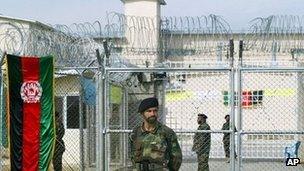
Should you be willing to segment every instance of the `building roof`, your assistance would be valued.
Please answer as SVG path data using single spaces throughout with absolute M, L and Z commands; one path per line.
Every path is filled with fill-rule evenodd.
M 158 0 L 161 6 L 162 5 L 166 5 L 166 4 L 165 0 Z M 120 0 L 124 3 L 129 0 Z

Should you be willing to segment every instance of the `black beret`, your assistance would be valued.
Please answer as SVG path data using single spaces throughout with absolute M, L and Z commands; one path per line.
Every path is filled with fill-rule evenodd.
M 204 113 L 199 113 L 198 116 L 201 116 L 206 119 L 208 118 L 207 115 L 203 114 Z
M 138 112 L 141 113 L 148 109 L 149 108 L 154 107 L 158 107 L 159 103 L 158 105 L 158 99 L 154 97 L 149 97 L 151 98 L 147 98 L 143 100 L 142 101 L 139 106 L 138 108 Z
M 226 115 L 225 115 L 224 119 L 225 117 L 225 119 L 231 115 L 228 114 Z

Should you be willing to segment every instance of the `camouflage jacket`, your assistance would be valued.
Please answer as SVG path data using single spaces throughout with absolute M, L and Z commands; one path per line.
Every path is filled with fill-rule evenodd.
M 131 147 L 131 159 L 134 165 L 143 161 L 149 161 L 150 163 L 154 163 L 166 166 L 170 171 L 176 171 L 180 168 L 182 161 L 182 152 L 178 142 L 177 137 L 174 131 L 170 128 L 158 122 L 157 121 L 156 128 L 153 132 L 148 132 L 144 130 L 142 126 L 140 126 L 134 129 L 130 137 Z
M 193 145 L 192 150 L 199 154 L 208 154 L 209 156 L 211 141 L 211 137 L 210 133 L 206 133 L 196 132 L 193 139 Z M 198 130 L 210 130 L 210 126 L 206 123 L 203 123 L 199 125 Z

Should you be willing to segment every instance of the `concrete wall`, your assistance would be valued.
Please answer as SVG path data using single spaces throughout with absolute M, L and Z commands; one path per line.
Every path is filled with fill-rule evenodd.
M 125 31 L 125 36 L 128 44 L 135 52 L 145 51 L 157 52 L 159 45 L 159 41 L 160 19 L 160 4 L 158 0 L 127 0 L 123 3 L 125 7 L 126 23 L 128 26 Z M 149 61 L 153 65 L 158 59 L 158 55 L 159 54 L 155 53 L 151 55 L 148 59 L 143 57 L 139 57 Z M 127 56 L 127 59 L 134 59 L 138 59 L 137 55 L 133 56 Z

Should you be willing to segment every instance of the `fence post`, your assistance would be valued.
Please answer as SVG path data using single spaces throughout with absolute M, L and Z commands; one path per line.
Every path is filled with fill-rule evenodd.
M 96 156 L 96 169 L 99 170 L 105 170 L 105 166 L 104 145 L 104 124 L 104 98 L 104 77 L 103 79 L 104 73 L 104 59 L 101 58 L 98 48 L 96 51 L 96 55 L 99 67 L 98 68 L 98 76 L 96 82 L 97 91 L 96 102 L 97 102 L 96 107 Z
M 129 129 L 128 128 L 128 118 L 126 117 L 130 116 L 128 114 L 128 92 L 126 88 L 124 88 L 123 91 L 122 114 L 122 128 L 125 130 Z M 123 168 L 127 167 L 128 152 L 128 134 L 123 134 L 123 138 L 122 141 L 123 145 L 122 150 L 123 148 L 122 157 Z
M 223 43 L 218 43 L 217 45 L 217 49 L 216 53 L 217 59 L 218 62 L 222 62 L 222 55 L 223 47 Z
M 83 89 L 81 87 L 83 86 L 80 86 L 79 93 L 79 124 L 80 134 L 79 138 L 80 142 L 80 163 L 81 161 L 80 170 L 83 171 L 84 171 L 84 154 L 85 156 L 84 145 L 83 141 L 84 139 L 84 134 L 83 127 L 84 129 L 83 122 L 83 104 L 82 106 L 83 98 Z
M 103 77 L 102 76 L 103 84 L 103 123 L 102 121 L 103 129 L 103 138 L 104 144 L 103 148 L 104 158 L 103 162 L 104 166 L 104 170 L 106 171 L 110 170 L 109 169 L 111 158 L 111 148 L 110 137 L 110 133 L 107 133 L 107 130 L 109 126 L 109 121 L 110 107 L 109 109 L 110 104 L 111 88 L 109 82 L 109 74 L 106 68 L 110 66 L 110 50 L 108 46 L 108 41 L 106 40 L 103 41 L 104 54 Z
M 244 51 L 243 46 L 243 40 L 240 40 L 239 43 L 239 60 L 240 66 L 244 65 L 242 64 L 243 60 L 243 49 Z
M 233 67 L 234 63 L 234 41 L 235 40 L 231 39 L 229 41 L 229 54 L 230 62 L 230 66 Z
M 277 58 L 276 60 L 277 57 L 276 56 L 278 43 L 277 42 L 273 42 L 272 45 L 272 58 L 271 65 L 277 65 Z
M 237 70 L 237 81 L 236 79 L 237 85 L 237 105 L 237 122 L 238 126 L 237 137 L 237 143 L 238 151 L 237 149 L 238 164 L 237 171 L 239 171 L 241 170 L 242 158 L 241 153 L 242 137 L 242 72 L 241 67 L 243 66 L 238 65 Z
M 234 154 L 235 148 L 235 129 L 234 131 L 235 124 L 235 120 L 234 101 L 234 81 L 234 44 L 233 39 L 230 39 L 229 44 L 229 48 L 230 56 L 229 54 L 230 62 L 230 69 L 231 67 L 230 74 L 230 102 L 231 106 L 230 115 L 231 115 L 230 122 L 230 126 L 229 131 L 231 132 L 230 135 L 230 157 L 231 161 L 230 166 L 230 170 L 235 170 L 235 152 Z
M 103 77 L 104 83 L 104 111 L 103 115 L 104 119 L 103 125 L 104 139 L 104 154 L 105 156 L 104 161 L 105 169 L 103 170 L 107 171 L 109 170 L 111 154 L 111 150 L 110 135 L 112 133 L 108 133 L 107 131 L 109 127 L 110 106 L 110 102 L 111 98 L 110 99 L 111 93 L 111 88 L 109 82 L 109 75 L 108 71 L 105 71 L 105 73 Z

